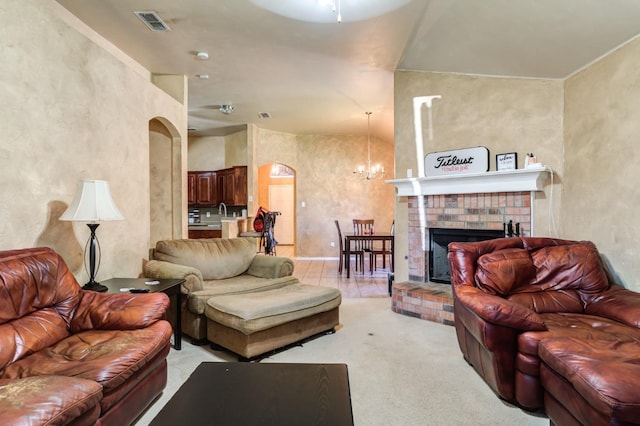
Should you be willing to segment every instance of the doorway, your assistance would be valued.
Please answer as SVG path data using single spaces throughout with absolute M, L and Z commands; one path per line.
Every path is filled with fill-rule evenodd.
M 269 210 L 281 212 L 277 219 L 276 224 L 277 225 L 274 229 L 274 235 L 279 244 L 286 245 L 294 245 L 294 192 L 292 183 L 287 185 L 269 185 Z
M 295 183 L 295 171 L 286 165 L 277 163 L 262 165 L 258 171 L 258 185 L 259 189 L 258 204 L 270 210 L 282 213 L 277 219 L 274 231 L 275 237 L 279 245 L 290 245 L 295 247 L 296 234 L 295 230 L 296 224 Z

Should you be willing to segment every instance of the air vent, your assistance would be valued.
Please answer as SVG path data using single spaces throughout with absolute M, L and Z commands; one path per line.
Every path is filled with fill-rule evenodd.
M 259 112 L 258 115 L 259 118 L 262 119 L 269 119 L 271 118 L 271 114 L 267 112 Z
M 137 11 L 133 13 L 142 20 L 149 29 L 153 31 L 170 31 L 170 29 L 155 11 Z

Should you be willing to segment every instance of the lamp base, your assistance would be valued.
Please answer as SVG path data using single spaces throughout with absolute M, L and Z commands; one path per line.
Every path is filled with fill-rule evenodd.
M 84 290 L 94 291 L 99 292 L 106 292 L 109 288 L 97 282 L 93 281 L 85 284 L 82 288 Z

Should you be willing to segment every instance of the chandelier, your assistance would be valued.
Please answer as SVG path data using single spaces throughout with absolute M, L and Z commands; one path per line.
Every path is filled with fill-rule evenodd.
M 371 180 L 381 178 L 384 176 L 384 167 L 380 164 L 371 165 L 371 154 L 370 123 L 370 118 L 371 112 L 366 112 L 367 118 L 367 161 L 366 165 L 360 165 L 352 172 L 357 175 L 362 179 Z

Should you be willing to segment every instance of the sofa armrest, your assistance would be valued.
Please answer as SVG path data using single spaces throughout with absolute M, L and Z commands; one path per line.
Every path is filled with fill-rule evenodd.
M 278 278 L 293 275 L 294 264 L 292 260 L 286 257 L 270 256 L 256 255 L 253 260 L 246 273 L 250 275 L 262 278 Z
M 165 312 L 169 304 L 169 297 L 164 293 L 132 294 L 112 294 L 81 290 L 80 295 L 80 301 L 71 320 L 70 328 L 72 333 L 76 333 L 85 330 L 99 329 L 106 330 L 121 330 L 145 328 L 165 317 Z
M 540 331 L 547 329 L 542 319 L 537 313 L 526 307 L 498 296 L 485 293 L 473 287 L 467 286 L 463 286 L 455 289 L 456 300 L 487 322 L 524 331 Z
M 169 262 L 156 260 L 152 260 L 145 263 L 143 267 L 143 274 L 145 278 L 166 279 L 184 279 L 185 281 L 181 287 L 181 291 L 184 295 L 194 291 L 198 291 L 203 289 L 203 277 L 201 271 L 195 268 L 189 266 L 177 264 Z
M 640 293 L 635 292 L 614 284 L 606 291 L 590 295 L 582 295 L 586 303 L 585 312 L 586 314 L 604 317 L 618 321 L 633 327 L 640 328 Z

